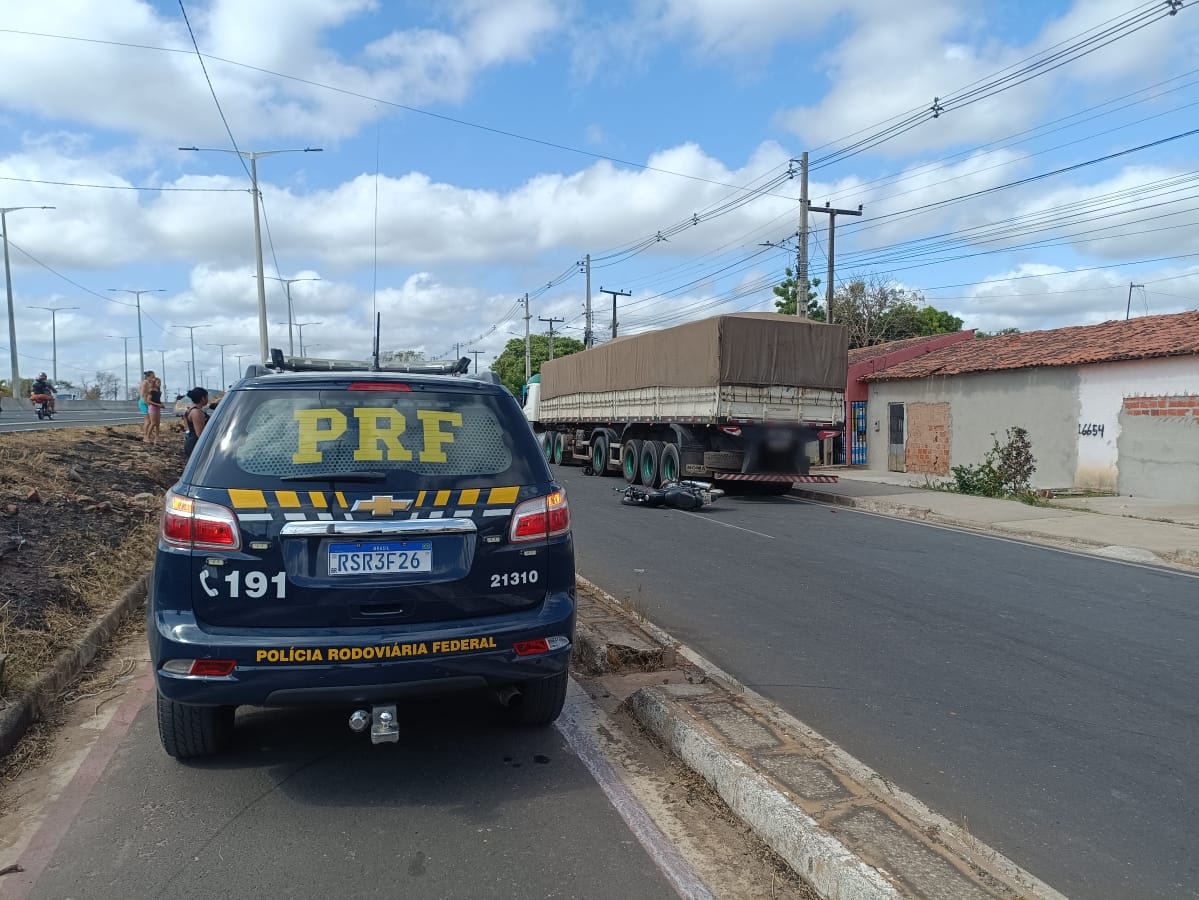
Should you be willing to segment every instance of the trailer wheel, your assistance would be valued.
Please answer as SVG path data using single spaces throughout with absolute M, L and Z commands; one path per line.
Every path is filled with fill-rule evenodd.
M 660 463 L 661 482 L 678 481 L 681 468 L 678 447 L 672 443 L 667 443 L 662 447 Z
M 640 464 L 640 459 L 642 447 L 642 440 L 630 439 L 622 445 L 621 466 L 627 484 L 639 484 Z
M 543 432 L 538 437 L 540 447 L 547 462 L 552 461 L 552 454 L 554 438 L 554 432 Z
M 596 437 L 592 444 L 591 455 L 591 467 L 597 475 L 604 476 L 609 475 L 608 468 L 608 455 L 609 447 L 607 438 L 602 435 Z
M 641 484 L 648 488 L 658 487 L 660 480 L 660 463 L 663 444 L 659 441 L 650 440 L 643 443 L 640 456 L 640 472 Z
M 552 459 L 553 464 L 560 466 L 564 464 L 565 442 L 565 436 L 560 432 L 554 432 L 553 436 Z

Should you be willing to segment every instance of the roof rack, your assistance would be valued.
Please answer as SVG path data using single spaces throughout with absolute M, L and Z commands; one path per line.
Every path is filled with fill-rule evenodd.
M 376 364 L 369 360 L 352 360 L 325 358 L 285 356 L 280 349 L 271 348 L 271 361 L 263 368 L 277 372 L 288 371 L 321 371 L 344 372 L 364 371 L 415 374 L 442 375 L 465 375 L 469 370 L 470 358 L 465 356 L 455 361 L 441 361 L 412 364 Z

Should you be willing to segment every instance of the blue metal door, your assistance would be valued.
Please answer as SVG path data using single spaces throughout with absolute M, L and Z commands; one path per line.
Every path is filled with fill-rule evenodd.
M 867 401 L 852 401 L 848 434 L 850 445 L 850 465 L 867 465 Z

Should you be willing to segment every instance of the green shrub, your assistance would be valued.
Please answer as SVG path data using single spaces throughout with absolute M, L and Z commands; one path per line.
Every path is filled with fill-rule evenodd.
M 996 435 L 992 433 L 993 447 L 986 453 L 982 462 L 976 465 L 961 465 L 953 467 L 954 488 L 958 493 L 990 497 L 1014 497 L 1023 498 L 1031 495 L 1030 480 L 1036 469 L 1036 464 L 1027 430 L 1018 426 L 1007 429 L 1005 443 L 1001 445 Z

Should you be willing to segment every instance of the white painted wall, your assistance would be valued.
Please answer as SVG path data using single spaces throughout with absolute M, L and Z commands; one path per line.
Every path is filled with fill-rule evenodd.
M 1118 443 L 1121 428 L 1119 415 L 1125 397 L 1199 393 L 1199 356 L 1190 356 L 1127 361 L 1080 366 L 1076 368 L 1079 378 L 1079 432 L 1087 425 L 1102 426 L 1102 435 L 1077 434 L 1078 464 L 1074 480 L 1077 487 L 1117 492 L 1119 482 Z M 1156 496 L 1167 498 L 1171 496 L 1166 484 Z

